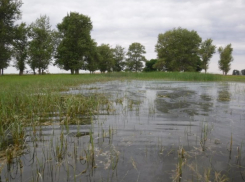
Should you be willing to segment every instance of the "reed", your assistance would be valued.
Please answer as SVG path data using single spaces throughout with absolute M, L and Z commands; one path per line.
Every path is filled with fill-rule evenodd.
M 177 150 L 178 154 L 178 162 L 176 168 L 176 172 L 175 172 L 173 177 L 173 181 L 180 182 L 181 182 L 183 173 L 183 166 L 185 165 L 186 161 L 185 151 L 183 147 L 180 147 L 178 151 Z
M 229 155 L 229 159 L 231 159 L 232 149 L 232 145 L 233 141 L 232 136 L 232 132 L 231 134 L 230 142 Z
M 202 123 L 201 133 L 200 144 L 203 152 L 204 151 L 206 150 L 206 142 L 208 138 L 208 136 L 210 133 L 212 129 L 212 127 L 207 124 L 209 123 Z

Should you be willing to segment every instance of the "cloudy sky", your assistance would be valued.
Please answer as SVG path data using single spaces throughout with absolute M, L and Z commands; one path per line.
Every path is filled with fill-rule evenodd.
M 104 43 L 109 44 L 113 47 L 118 44 L 122 46 L 127 50 L 130 44 L 134 42 L 138 42 L 142 44 L 146 47 L 146 59 L 156 58 L 155 47 L 157 40 L 158 33 L 163 33 L 174 28 L 181 27 L 197 31 L 203 40 L 211 37 L 216 47 L 225 46 L 231 43 L 234 50 L 233 54 L 234 60 L 232 64 L 232 69 L 245 69 L 245 0 L 188 0 L 190 1 L 182 0 L 68 0 L 22 0 L 23 4 L 21 8 L 22 12 L 22 21 L 29 24 L 33 22 L 42 15 L 46 15 L 50 17 L 50 21 L 54 29 L 58 23 L 60 23 L 65 15 L 70 12 L 77 12 L 89 16 L 93 23 L 92 37 L 99 44 Z M 218 68 L 219 53 L 216 53 L 211 60 L 208 72 L 215 73 L 222 73 Z M 57 68 L 51 66 L 48 71 L 52 72 L 63 72 Z M 4 72 L 14 72 L 15 68 L 9 68 Z

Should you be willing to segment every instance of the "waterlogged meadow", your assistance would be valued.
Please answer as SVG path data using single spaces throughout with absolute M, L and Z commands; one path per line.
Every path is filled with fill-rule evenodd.
M 208 76 L 201 78 L 197 75 L 178 74 L 170 76 L 165 74 L 153 74 L 139 74 L 69 75 L 54 75 L 17 77 L 7 76 L 0 78 L 1 85 L 0 120 L 0 181 L 120 181 L 208 181 L 215 181 L 219 182 L 230 181 L 243 181 L 245 177 L 245 151 L 244 146 L 245 130 L 245 82 L 238 82 L 222 81 L 222 77 Z

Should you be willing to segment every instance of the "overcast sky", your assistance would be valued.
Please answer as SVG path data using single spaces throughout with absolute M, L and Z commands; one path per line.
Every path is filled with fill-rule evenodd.
M 245 0 L 190 0 L 188 1 L 182 0 L 96 0 L 22 0 L 23 4 L 21 8 L 22 12 L 22 21 L 28 24 L 33 22 L 42 15 L 48 15 L 51 23 L 54 29 L 69 12 L 77 12 L 89 16 L 93 23 L 92 38 L 99 44 L 104 43 L 109 44 L 113 47 L 117 45 L 123 46 L 127 50 L 130 44 L 134 42 L 138 42 L 142 44 L 146 47 L 146 58 L 151 59 L 156 58 L 155 46 L 157 42 L 157 37 L 159 33 L 164 33 L 169 30 L 180 27 L 190 30 L 195 30 L 202 37 L 203 41 L 209 38 L 213 39 L 213 42 L 217 47 L 226 45 L 231 43 L 234 50 L 233 54 L 234 60 L 232 64 L 232 69 L 245 69 Z M 215 73 L 222 73 L 218 68 L 219 53 L 216 53 L 211 60 L 208 72 Z M 62 72 L 58 68 L 50 67 L 49 72 Z M 9 68 L 4 72 L 14 72 L 15 68 Z

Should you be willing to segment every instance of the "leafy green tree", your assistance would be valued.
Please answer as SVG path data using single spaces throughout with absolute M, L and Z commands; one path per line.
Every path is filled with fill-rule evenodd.
M 129 47 L 127 54 L 128 57 L 126 61 L 127 67 L 128 70 L 133 71 L 137 71 L 135 72 L 142 71 L 143 67 L 143 62 L 147 61 L 146 60 L 145 56 L 142 54 L 145 54 L 146 53 L 145 48 L 142 44 L 135 42 L 137 43 L 132 43 Z
M 151 59 L 150 61 L 146 61 L 145 68 L 142 70 L 146 72 L 157 71 L 157 68 L 153 67 L 156 63 L 157 61 L 157 59 Z
M 223 74 L 228 75 L 226 74 L 230 71 L 231 67 L 231 62 L 233 61 L 233 57 L 232 55 L 233 49 L 231 44 L 230 44 L 225 47 L 226 48 L 220 47 L 219 46 L 218 51 L 220 55 L 220 59 L 218 63 L 219 65 L 220 70 L 223 71 Z
M 200 57 L 198 56 L 196 56 L 196 66 L 194 71 L 197 72 L 198 72 L 202 71 L 203 67 L 203 63 Z
M 51 27 L 49 20 L 49 16 L 48 18 L 45 14 L 44 16 L 40 16 L 40 18 L 36 19 L 36 21 L 30 25 L 30 29 L 29 36 L 31 38 L 29 46 L 29 58 L 28 63 L 31 68 L 34 72 L 34 75 L 37 68 L 38 69 L 38 73 L 41 74 L 46 70 L 51 62 L 54 50 L 53 30 L 52 32 Z
M 152 66 L 154 69 L 161 71 L 166 71 L 167 70 L 165 66 L 166 65 L 165 60 L 166 59 L 157 59 L 156 63 Z
M 113 51 L 114 50 L 110 48 L 109 44 L 102 44 L 97 48 L 99 55 L 99 63 L 98 67 L 101 72 L 103 73 L 107 72 L 105 71 L 111 72 L 114 66 Z
M 92 28 L 92 23 L 89 17 L 75 12 L 72 12 L 65 17 L 64 16 L 62 23 L 58 24 L 57 26 L 62 38 L 62 39 L 58 47 L 57 48 L 55 65 L 56 63 L 60 68 L 71 71 L 71 74 L 75 74 L 73 73 L 79 74 L 79 70 L 85 67 L 85 57 L 88 53 L 91 47 L 90 45 L 92 40 L 90 34 L 93 27 Z
M 53 40 L 54 51 L 53 52 L 53 56 L 54 58 L 57 54 L 57 51 L 58 47 L 60 44 L 62 40 L 62 35 L 59 31 L 53 30 L 52 34 Z M 54 64 L 55 66 L 55 63 Z
M 97 49 L 97 43 L 93 40 L 92 40 L 89 45 L 90 47 L 86 54 L 85 55 L 85 68 L 83 69 L 88 70 L 90 71 L 90 73 L 94 73 L 98 68 L 98 65 L 100 57 Z
M 209 39 L 205 40 L 205 41 L 201 43 L 200 52 L 200 54 L 202 61 L 203 68 L 205 71 L 206 74 L 208 68 L 209 62 L 211 58 L 215 52 L 216 46 L 214 45 L 212 45 L 213 40 L 212 39 Z
M 119 45 L 117 45 L 113 50 L 113 55 L 115 63 L 114 68 L 113 66 L 113 71 L 119 72 L 123 70 L 124 70 L 125 64 L 125 54 L 126 54 L 123 47 Z
M 22 4 L 22 0 L 0 0 L 0 75 L 3 75 L 3 70 L 9 66 L 9 60 L 10 62 L 12 52 L 11 47 L 13 40 L 15 36 L 15 30 L 16 28 L 15 21 L 20 19 L 21 13 L 20 8 Z
M 163 61 L 164 59 L 165 66 L 168 70 L 169 71 L 197 71 L 199 66 L 200 59 L 198 55 L 199 51 L 199 47 L 202 40 L 200 36 L 198 35 L 196 31 L 190 31 L 186 29 L 178 28 L 179 29 L 174 29 L 158 35 L 158 41 L 155 47 L 159 61 Z
M 16 30 L 16 37 L 14 41 L 13 42 L 13 56 L 15 59 L 14 65 L 17 70 L 19 70 L 19 75 L 23 75 L 24 70 L 26 67 L 25 68 L 27 58 L 28 56 L 28 33 L 29 29 L 26 25 L 25 23 L 21 23 Z

